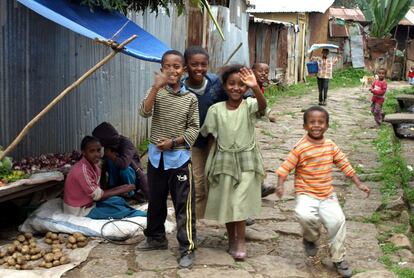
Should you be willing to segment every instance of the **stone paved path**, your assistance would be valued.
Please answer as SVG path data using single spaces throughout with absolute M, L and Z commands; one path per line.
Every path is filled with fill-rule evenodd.
M 204 220 L 198 224 L 198 236 L 199 248 L 196 254 L 195 266 L 191 270 L 177 268 L 177 244 L 174 235 L 169 235 L 170 249 L 165 251 L 138 252 L 133 245 L 125 246 L 109 244 L 101 244 L 93 250 L 87 261 L 64 276 L 69 278 L 96 277 L 232 277 L 338 277 L 333 269 L 329 259 L 326 237 L 323 235 L 319 243 L 320 247 L 317 257 L 312 259 L 305 256 L 301 242 L 301 233 L 299 224 L 294 219 L 293 177 L 289 176 L 287 193 L 283 200 L 278 200 L 273 195 L 263 199 L 263 208 L 261 216 L 256 219 L 256 224 L 247 228 L 248 247 L 248 259 L 244 262 L 235 262 L 226 252 L 227 241 L 224 236 L 225 228 Z M 373 119 L 369 112 L 369 95 L 358 88 L 342 88 L 329 92 L 327 109 L 331 115 L 330 126 L 327 136 L 333 139 L 349 157 L 354 166 L 358 167 L 369 173 L 375 173 L 378 167 L 377 155 L 371 141 L 378 136 Z M 362 272 L 353 277 L 396 277 L 377 261 L 382 254 L 377 240 L 378 230 L 373 224 L 362 222 L 364 218 L 371 216 L 381 204 L 378 182 L 366 182 L 372 189 L 372 194 L 369 200 L 346 179 L 342 173 L 334 171 L 334 184 L 347 218 L 347 257 L 356 272 Z M 273 113 L 276 117 L 276 123 L 258 122 L 257 133 L 265 163 L 267 174 L 266 183 L 271 184 L 276 182 L 274 171 L 284 159 L 292 146 L 304 133 L 302 126 L 302 110 L 316 104 L 317 92 L 314 90 L 303 96 L 287 98 L 273 106 Z

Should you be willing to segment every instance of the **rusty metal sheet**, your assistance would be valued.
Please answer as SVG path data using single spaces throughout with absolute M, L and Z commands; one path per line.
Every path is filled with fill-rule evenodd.
M 349 35 L 348 30 L 346 25 L 343 25 L 335 23 L 334 20 L 330 20 L 329 23 L 329 27 L 330 37 L 349 37 Z

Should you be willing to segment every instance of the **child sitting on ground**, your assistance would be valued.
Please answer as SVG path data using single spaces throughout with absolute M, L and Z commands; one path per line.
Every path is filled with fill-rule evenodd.
M 222 81 L 224 88 L 228 95 L 228 101 L 220 102 L 211 106 L 207 113 L 205 121 L 200 131 L 203 136 L 211 135 L 210 140 L 214 137 L 216 142 L 215 146 L 211 149 L 207 163 L 206 172 L 208 179 L 208 196 L 205 217 L 226 224 L 229 241 L 229 252 L 235 260 L 244 260 L 246 256 L 245 233 L 246 219 L 258 215 L 261 207 L 260 186 L 263 180 L 264 174 L 263 162 L 256 141 L 254 129 L 258 114 L 266 109 L 266 101 L 251 69 L 247 69 L 240 65 L 230 65 L 222 71 Z M 253 90 L 255 97 L 244 100 L 243 96 L 249 87 Z
M 171 194 L 175 212 L 177 227 L 177 237 L 179 244 L 180 258 L 179 263 L 180 267 L 189 267 L 193 264 L 196 234 L 195 199 L 192 171 L 190 147 L 194 144 L 199 132 L 199 118 L 197 97 L 188 91 L 185 86 L 181 86 L 181 78 L 185 70 L 183 55 L 179 51 L 171 50 L 164 53 L 161 60 L 161 73 L 156 73 L 154 83 L 141 105 L 139 113 L 144 117 L 152 117 L 150 143 L 148 147 L 148 156 L 149 160 L 148 167 L 149 197 L 147 227 L 144 232 L 146 239 L 138 245 L 138 250 L 168 249 L 168 243 L 165 232 L 164 224 L 167 214 L 167 201 L 168 193 Z
M 101 173 L 99 165 L 101 157 L 101 144 L 97 138 L 90 136 L 85 136 L 81 143 L 82 159 L 72 166 L 65 181 L 64 188 L 64 202 L 63 207 L 64 213 L 71 214 L 77 216 L 84 216 L 95 219 L 106 219 L 110 218 L 119 219 L 126 217 L 141 216 L 145 216 L 146 214 L 129 206 L 123 198 L 118 196 L 135 189 L 135 185 L 131 184 L 126 184 L 107 190 L 102 190 L 99 184 Z
M 378 70 L 378 79 L 373 82 L 371 86 L 370 91 L 373 95 L 371 100 L 372 102 L 371 107 L 371 111 L 374 115 L 374 119 L 378 127 L 379 126 L 380 126 L 382 122 L 382 104 L 384 103 L 386 90 L 387 90 L 387 83 L 385 80 L 386 71 L 383 67 Z
M 369 188 L 361 183 L 354 170 L 344 154 L 332 140 L 324 138 L 324 134 L 329 126 L 329 113 L 320 106 L 313 106 L 305 111 L 303 118 L 303 125 L 307 133 L 304 137 L 297 142 L 282 165 L 277 169 L 278 179 L 276 193 L 280 199 L 283 195 L 285 182 L 289 173 L 295 169 L 295 179 L 294 183 L 296 196 L 295 214 L 303 230 L 303 241 L 306 253 L 310 256 L 316 256 L 317 248 L 315 242 L 320 238 L 319 223 L 323 224 L 328 233 L 332 260 L 339 274 L 343 277 L 352 277 L 352 271 L 345 259 L 345 218 L 332 185 L 332 169 L 333 163 L 351 179 L 361 191 L 366 192 L 368 197 L 370 192 Z

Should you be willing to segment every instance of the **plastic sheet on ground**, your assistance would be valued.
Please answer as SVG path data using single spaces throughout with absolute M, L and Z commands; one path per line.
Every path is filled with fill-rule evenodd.
M 22 270 L 4 269 L 0 268 L 0 277 L 15 278 L 58 278 L 62 276 L 66 272 L 72 269 L 80 264 L 86 260 L 91 250 L 99 244 L 100 240 L 94 239 L 96 240 L 90 240 L 85 247 L 72 250 L 67 254 L 71 261 L 70 263 L 54 267 L 47 269 L 42 268 L 30 270 Z
M 109 220 L 98 220 L 85 217 L 81 217 L 65 214 L 64 214 L 62 209 L 63 203 L 63 199 L 52 199 L 42 205 L 28 217 L 24 223 L 18 228 L 21 232 L 44 233 L 48 231 L 63 233 L 70 233 L 79 232 L 87 236 L 101 237 L 102 228 Z M 133 237 L 139 234 L 142 234 L 142 229 L 138 229 L 140 227 L 129 222 L 117 222 L 116 225 L 106 225 L 104 231 L 105 236 L 114 240 L 122 240 L 126 237 Z M 144 229 L 146 226 L 146 217 L 132 217 L 125 219 L 141 225 Z M 165 223 L 165 228 L 167 233 L 171 233 L 175 228 L 175 224 L 167 220 Z

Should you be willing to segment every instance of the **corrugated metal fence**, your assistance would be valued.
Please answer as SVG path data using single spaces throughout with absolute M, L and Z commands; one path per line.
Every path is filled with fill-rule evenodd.
M 0 6 L 0 145 L 5 146 L 11 142 L 26 123 L 56 96 L 60 92 L 111 51 L 110 50 L 70 31 L 34 13 L 12 0 L 2 0 Z M 12 154 L 15 158 L 49 152 L 63 152 L 78 148 L 83 135 L 90 134 L 93 128 L 102 121 L 109 121 L 123 134 L 137 143 L 148 134 L 148 121 L 139 117 L 137 111 L 140 103 L 153 80 L 153 72 L 159 70 L 160 64 L 141 61 L 119 53 L 115 58 L 87 80 L 53 109 L 35 126 Z M 156 18 L 155 14 L 145 13 L 130 14 L 130 18 L 165 43 L 175 49 L 184 50 L 187 30 L 186 17 L 178 17 L 173 10 L 170 18 L 161 12 Z

